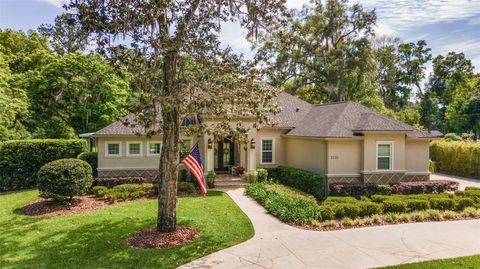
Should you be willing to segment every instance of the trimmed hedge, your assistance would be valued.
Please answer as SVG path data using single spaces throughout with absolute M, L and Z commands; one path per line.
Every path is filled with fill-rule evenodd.
M 321 217 L 321 208 L 314 202 L 310 202 L 308 196 L 301 198 L 297 197 L 302 193 L 297 193 L 293 194 L 291 190 L 283 192 L 277 192 L 279 187 L 266 187 L 271 184 L 260 183 L 255 184 L 251 184 L 246 187 L 246 194 L 251 197 L 264 206 L 268 213 L 276 217 L 282 221 L 298 224 L 306 224 L 318 221 Z
M 325 189 L 326 181 L 324 177 L 319 174 L 304 170 L 296 168 L 284 166 L 280 166 L 268 169 L 268 177 L 282 184 L 292 187 L 309 194 L 313 195 L 317 199 L 322 200 L 325 196 Z
M 8 191 L 36 187 L 37 173 L 42 166 L 52 161 L 65 158 L 75 158 L 87 149 L 85 141 L 78 139 L 73 140 L 53 139 L 46 139 L 42 140 L 15 140 L 0 142 L 0 191 Z
M 112 188 L 108 188 L 104 186 L 96 186 L 92 188 L 92 191 L 96 197 L 100 198 L 104 198 L 112 201 L 132 199 L 137 199 L 139 198 L 153 196 L 156 190 L 155 185 L 146 183 L 144 184 L 126 184 L 118 185 Z
M 480 177 L 480 143 L 469 141 L 448 141 L 442 140 L 440 141 L 435 141 L 430 144 L 430 159 L 435 162 L 437 170 L 450 174 L 471 177 Z
M 397 194 L 427 194 L 449 192 L 455 191 L 459 188 L 459 183 L 455 181 L 447 180 L 431 180 L 427 181 L 400 182 L 392 185 L 392 193 Z
M 129 184 L 137 184 L 150 183 L 154 184 L 158 183 L 156 179 L 152 177 L 119 177 L 117 178 L 95 178 L 93 182 L 92 186 L 104 186 L 110 188 L 111 188 L 118 185 Z
M 69 158 L 71 159 L 61 159 L 50 162 L 41 167 L 38 173 L 38 188 L 40 192 L 40 196 L 44 198 L 51 198 L 55 200 L 60 201 L 69 199 L 70 200 L 76 195 L 81 195 L 85 194 L 92 183 L 92 170 L 90 166 L 87 162 L 77 159 Z
M 346 183 L 334 183 L 329 185 L 330 191 L 330 195 L 335 196 L 351 196 L 359 198 L 362 196 L 366 196 L 371 197 L 369 196 L 377 194 L 386 195 L 391 194 L 392 190 L 389 185 L 379 185 L 371 183 L 364 184 Z
M 98 156 L 97 152 L 82 152 L 76 157 L 79 159 L 85 161 L 90 164 L 91 168 L 92 168 L 93 176 L 95 177 L 97 176 L 98 160 Z

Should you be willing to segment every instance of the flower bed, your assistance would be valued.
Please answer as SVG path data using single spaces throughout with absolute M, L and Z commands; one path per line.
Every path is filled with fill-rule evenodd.
M 458 191 L 453 194 L 449 193 L 430 194 L 390 195 L 373 195 L 369 198 L 364 196 L 360 198 L 331 196 L 322 202 L 317 202 L 312 195 L 275 183 L 260 183 L 247 186 L 246 193 L 265 207 L 267 212 L 290 224 L 315 229 L 335 229 L 358 226 L 378 225 L 382 224 L 393 223 L 448 220 L 480 217 L 480 188 L 469 188 L 464 191 Z

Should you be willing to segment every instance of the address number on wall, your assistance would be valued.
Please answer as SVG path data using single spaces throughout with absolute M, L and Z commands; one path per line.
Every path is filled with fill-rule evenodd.
M 334 160 L 339 159 L 339 156 L 335 156 L 337 155 L 333 156 L 330 156 L 330 159 Z

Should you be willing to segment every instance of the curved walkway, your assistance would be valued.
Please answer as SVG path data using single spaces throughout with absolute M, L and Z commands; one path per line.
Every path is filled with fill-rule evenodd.
M 226 191 L 252 221 L 256 234 L 251 240 L 204 257 L 185 265 L 179 268 L 285 268 L 289 269 L 298 268 L 369 268 L 434 259 L 480 254 L 480 220 L 420 223 L 393 225 L 326 232 L 302 230 L 282 223 L 275 218 L 265 213 L 265 209 L 251 199 L 243 195 L 243 189 Z

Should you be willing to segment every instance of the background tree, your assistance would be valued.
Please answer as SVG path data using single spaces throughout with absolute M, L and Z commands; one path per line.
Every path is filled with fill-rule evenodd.
M 420 40 L 415 43 L 412 42 L 400 44 L 398 48 L 400 60 L 400 74 L 402 81 L 409 85 L 414 85 L 416 89 L 417 96 L 421 98 L 423 97 L 423 93 L 421 85 L 421 81 L 425 78 L 425 71 L 426 67 L 425 64 L 430 61 L 432 57 L 430 53 L 431 49 L 427 47 L 425 40 Z
M 50 46 L 53 51 L 61 55 L 85 50 L 88 44 L 89 40 L 89 36 L 85 32 L 81 31 L 81 24 L 80 26 L 77 19 L 76 21 L 71 13 L 65 13 L 56 17 L 54 24 L 43 24 L 38 28 L 38 32 L 42 35 L 48 38 Z
M 452 99 L 445 112 L 445 118 L 450 131 L 458 133 L 465 133 L 470 132 L 474 133 L 477 140 L 480 136 L 480 75 L 475 75 L 466 82 L 457 87 L 453 94 Z
M 441 120 L 440 114 L 439 99 L 433 91 L 426 91 L 423 97 L 420 102 L 420 115 L 421 113 L 420 123 L 429 131 L 433 130 L 434 126 L 438 126 Z
M 161 130 L 163 144 L 160 160 L 159 200 L 157 230 L 164 232 L 176 230 L 176 197 L 179 159 L 179 140 L 182 121 L 197 119 L 195 131 L 214 133 L 229 133 L 238 139 L 245 138 L 246 128 L 238 122 L 232 126 L 229 122 L 239 115 L 253 115 L 261 122 L 268 120 L 267 114 L 273 110 L 269 104 L 274 95 L 272 90 L 257 83 L 259 77 L 250 66 L 245 64 L 241 57 L 233 55 L 229 49 L 222 49 L 218 38 L 222 22 L 236 21 L 247 30 L 247 37 L 252 39 L 260 28 L 270 26 L 284 16 L 284 1 L 279 0 L 269 1 L 228 0 L 208 1 L 196 0 L 174 1 L 157 1 L 141 2 L 132 0 L 116 1 L 90 0 L 92 1 L 72 1 L 68 8 L 78 11 L 78 18 L 85 31 L 93 33 L 99 47 L 108 56 L 117 48 L 119 37 L 128 37 L 128 41 L 123 44 L 134 52 L 128 64 L 133 76 L 131 87 L 137 94 L 139 102 L 136 108 L 138 124 L 153 132 Z M 224 119 L 221 123 L 207 126 L 201 117 L 214 115 Z M 156 114 L 161 114 L 160 123 Z
M 346 0 L 329 0 L 324 4 L 320 1 L 313 1 L 312 5 L 306 6 L 294 15 L 287 26 L 281 26 L 261 37 L 257 45 L 259 49 L 255 59 L 265 67 L 272 85 L 282 87 L 287 91 L 297 95 L 310 102 L 319 103 L 352 100 L 360 100 L 372 94 L 374 90 L 375 67 L 372 57 L 369 39 L 374 34 L 372 29 L 376 20 L 375 11 L 365 11 L 360 4 L 349 5 Z

